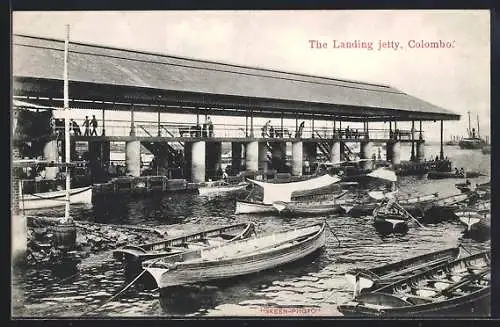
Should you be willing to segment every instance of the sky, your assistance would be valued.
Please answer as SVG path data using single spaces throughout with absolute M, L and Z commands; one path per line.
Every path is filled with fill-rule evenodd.
M 212 60 L 243 65 L 369 82 L 386 84 L 429 102 L 462 115 L 460 122 L 445 122 L 445 139 L 455 135 L 464 136 L 468 125 L 467 111 L 471 112 L 472 125 L 477 127 L 476 114 L 480 117 L 481 135 L 488 136 L 490 128 L 490 21 L 489 10 L 468 10 L 340 11 L 323 10 L 319 11 L 169 11 L 127 12 L 13 12 L 12 33 L 65 39 L 65 24 L 70 24 L 70 39 L 74 41 L 156 52 L 192 58 Z M 402 47 L 398 50 L 334 49 L 332 40 L 373 42 L 376 49 L 379 40 L 399 42 Z M 435 41 L 452 42 L 453 48 L 433 49 L 410 48 L 410 40 L 415 43 L 422 41 Z M 426 138 L 439 141 L 439 123 L 425 123 Z M 328 43 L 329 49 L 311 48 L 310 39 Z M 214 117 L 214 123 L 222 122 L 222 118 Z

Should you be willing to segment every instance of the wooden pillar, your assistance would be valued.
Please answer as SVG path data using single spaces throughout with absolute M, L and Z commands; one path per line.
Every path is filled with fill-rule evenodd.
M 411 137 L 411 155 L 410 160 L 413 161 L 415 160 L 415 135 L 414 128 L 415 130 L 414 121 L 412 120 Z
M 134 119 L 134 107 L 132 104 L 131 111 L 131 119 L 130 132 L 130 136 L 135 136 L 135 132 Z
M 103 107 L 102 112 L 102 136 L 105 136 L 105 110 Z
M 160 137 L 161 137 L 161 132 L 160 117 L 160 110 L 158 110 L 158 122 L 157 120 L 158 124 L 158 129 L 157 136 Z
M 248 137 L 249 133 L 248 135 L 248 110 L 245 115 L 245 137 Z
M 254 137 L 254 133 L 253 118 L 253 109 L 251 109 L 250 114 L 251 115 L 250 118 L 250 137 Z
M 315 138 L 315 129 L 314 125 L 315 125 L 314 115 L 312 115 L 312 119 L 311 128 L 312 128 L 311 133 L 311 137 L 314 138 Z
M 419 131 L 420 129 L 419 135 L 419 139 L 422 140 L 423 140 L 422 127 L 422 121 L 420 121 L 419 124 Z
M 284 115 L 282 111 L 281 114 L 281 133 L 282 137 L 284 137 L 283 122 L 284 117 L 283 117 Z
M 440 159 L 443 160 L 444 158 L 443 141 L 443 120 L 441 120 L 440 123 Z

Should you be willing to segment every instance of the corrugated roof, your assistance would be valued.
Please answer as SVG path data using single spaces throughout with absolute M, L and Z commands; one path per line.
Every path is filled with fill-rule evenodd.
M 389 86 L 301 74 L 248 67 L 128 50 L 71 42 L 69 58 L 69 81 L 115 85 L 164 90 L 236 96 L 315 103 L 330 105 L 352 106 L 354 111 L 363 107 L 400 110 L 417 113 L 429 113 L 443 115 L 450 119 L 459 119 L 459 115 L 409 95 Z M 31 77 L 45 79 L 62 79 L 63 71 L 64 41 L 27 36 L 13 35 L 13 76 L 18 77 Z

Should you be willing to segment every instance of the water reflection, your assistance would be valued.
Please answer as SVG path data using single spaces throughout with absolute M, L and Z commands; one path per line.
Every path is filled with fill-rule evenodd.
M 344 272 L 355 267 L 366 268 L 462 244 L 469 251 L 474 252 L 490 248 L 490 240 L 476 240 L 463 235 L 463 227 L 452 220 L 429 224 L 422 228 L 412 224 L 406 233 L 380 233 L 373 225 L 373 218 L 369 216 L 355 218 L 344 216 L 309 217 L 284 219 L 276 215 L 234 215 L 235 201 L 217 198 L 202 198 L 192 193 L 150 195 L 141 197 L 106 197 L 96 200 L 94 207 L 82 206 L 72 206 L 72 215 L 77 219 L 104 223 L 161 225 L 168 224 L 171 230 L 189 230 L 203 226 L 253 222 L 258 233 L 285 230 L 327 220 L 331 232 L 327 233 L 326 249 L 312 256 L 291 264 L 253 275 L 191 288 L 185 288 L 161 294 L 144 280 L 105 305 L 99 307 L 128 284 L 122 265 L 113 260 L 111 253 L 102 253 L 91 262 L 85 262 L 77 266 L 78 274 L 72 277 L 73 269 L 45 269 L 19 268 L 14 271 L 13 288 L 16 298 L 13 302 L 15 316 L 39 316 L 43 317 L 78 316 L 87 310 L 96 309 L 88 315 L 107 316 L 235 315 L 240 314 L 263 315 L 262 308 L 270 306 L 319 307 L 322 315 L 339 315 L 335 305 L 348 301 L 352 296 L 352 290 L 345 280 Z M 402 178 L 399 183 L 400 192 L 415 195 L 438 191 L 443 196 L 456 193 L 455 180 L 432 180 L 413 178 Z M 452 152 L 448 149 L 448 156 L 456 160 L 457 166 L 485 172 L 489 171 L 489 161 L 474 152 L 456 150 Z M 59 217 L 65 213 L 63 208 L 47 210 L 40 214 Z

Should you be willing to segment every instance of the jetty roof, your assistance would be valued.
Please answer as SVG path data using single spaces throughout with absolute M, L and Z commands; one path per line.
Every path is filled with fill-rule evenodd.
M 70 108 L 124 110 L 149 111 L 188 113 L 208 111 L 212 114 L 233 115 L 243 116 L 251 112 L 256 116 L 273 117 L 314 117 L 327 120 L 339 119 L 357 121 L 365 120 L 376 121 L 398 120 L 402 121 L 419 120 L 459 120 L 460 115 L 405 93 L 387 85 L 369 83 L 221 63 L 97 45 L 71 42 L 69 48 L 68 72 Z M 13 91 L 16 98 L 42 106 L 62 107 L 63 87 L 64 41 L 24 35 L 14 35 L 12 39 Z

